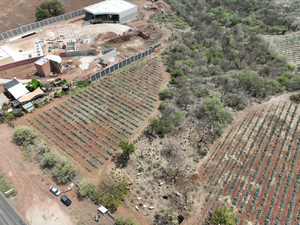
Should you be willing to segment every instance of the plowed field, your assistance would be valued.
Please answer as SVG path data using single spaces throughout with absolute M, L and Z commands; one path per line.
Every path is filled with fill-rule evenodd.
M 91 177 L 100 173 L 101 169 L 107 164 L 117 149 L 118 144 L 121 139 L 129 139 L 142 128 L 143 124 L 147 123 L 148 117 L 154 115 L 158 104 L 157 98 L 161 86 L 164 81 L 157 58 L 148 58 L 140 62 L 135 63 L 130 66 L 104 78 L 93 84 L 77 94 L 69 97 L 52 108 L 44 111 L 41 110 L 27 121 L 56 145 L 63 153 L 69 157 L 77 164 L 85 168 L 85 172 Z
M 35 22 L 36 20 L 35 16 L 36 8 L 43 0 L 0 0 L 0 13 L 1 11 L 0 20 L 0 33 Z M 63 5 L 64 10 L 65 8 L 65 13 L 67 13 L 81 9 L 85 7 L 102 1 L 100 0 L 87 0 L 83 1 L 77 0 L 59 0 Z
M 223 136 L 219 142 L 214 145 L 210 155 L 205 163 L 201 166 L 200 180 L 206 181 L 203 184 L 203 201 L 205 202 L 198 219 L 202 222 L 208 221 L 209 215 L 218 207 L 225 204 L 233 209 L 240 219 L 239 224 L 299 224 L 300 220 L 299 210 L 300 206 L 298 190 L 300 181 L 300 168 L 299 159 L 300 137 L 299 125 L 300 121 L 300 115 L 298 105 L 287 101 L 279 101 L 272 104 L 264 104 L 248 111 L 248 115 L 242 114 Z

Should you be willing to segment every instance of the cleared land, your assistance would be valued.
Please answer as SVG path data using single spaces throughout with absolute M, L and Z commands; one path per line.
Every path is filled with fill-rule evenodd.
M 35 8 L 44 0 L 2 0 L 0 3 L 0 9 L 1 13 L 0 18 L 1 27 L 0 28 L 0 32 L 3 32 L 32 23 L 36 21 L 35 14 L 36 10 Z M 87 0 L 83 1 L 77 0 L 59 0 L 63 5 L 64 10 L 65 8 L 65 13 L 67 13 L 81 9 L 89 5 L 95 4 L 100 1 L 96 0 Z
M 160 88 L 164 80 L 160 71 L 160 67 L 156 58 L 146 58 L 146 59 L 122 70 L 105 78 L 85 89 L 79 93 L 61 102 L 54 107 L 34 115 L 27 121 L 33 126 L 58 146 L 60 150 L 69 157 L 77 164 L 85 168 L 88 175 L 92 177 L 102 171 L 101 168 L 105 167 L 118 147 L 117 146 L 121 139 L 129 139 L 142 128 L 142 125 L 146 123 L 149 116 L 155 112 L 158 103 L 157 99 Z
M 216 208 L 224 204 L 230 206 L 237 214 L 240 219 L 239 224 L 287 224 L 298 224 L 300 221 L 299 206 L 300 207 L 299 197 L 297 196 L 300 179 L 299 164 L 297 164 L 298 156 L 300 145 L 300 134 L 299 130 L 300 116 L 298 105 L 294 104 L 287 100 L 283 101 L 275 100 L 250 109 L 239 114 L 238 118 L 227 131 L 218 142 L 216 142 L 210 152 L 210 156 L 206 160 L 200 168 L 200 180 L 203 180 L 201 199 L 203 199 L 203 203 L 197 223 L 207 221 L 210 214 Z

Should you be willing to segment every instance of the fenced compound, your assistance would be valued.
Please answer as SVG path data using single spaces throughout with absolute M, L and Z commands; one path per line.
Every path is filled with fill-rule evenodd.
M 121 139 L 129 139 L 147 119 L 147 118 L 155 108 L 158 94 L 163 80 L 159 65 L 156 58 L 149 58 L 125 68 L 120 72 L 102 79 L 65 101 L 62 105 L 56 106 L 42 113 L 37 117 L 27 121 L 48 138 L 66 154 L 88 171 L 95 174 L 100 170 L 102 165 L 111 158 L 117 149 L 118 144 Z
M 205 180 L 204 189 L 207 190 L 206 199 L 206 210 L 203 216 L 206 217 L 203 224 L 207 224 L 209 213 L 213 211 L 217 207 L 223 204 L 229 205 L 237 214 L 240 219 L 239 224 L 300 224 L 300 219 L 298 190 L 300 182 L 300 167 L 297 163 L 300 146 L 300 135 L 299 128 L 300 118 L 298 109 L 298 105 L 290 103 L 282 103 L 277 105 L 273 105 L 261 111 L 252 111 L 239 123 L 234 125 L 224 138 L 220 141 L 203 167 L 203 173 L 201 179 Z
M 55 17 L 54 17 L 40 21 L 30 24 L 1 33 L 0 34 L 0 41 L 1 41 L 12 38 L 12 37 L 17 36 L 34 31 L 39 30 L 37 29 L 41 28 L 58 23 L 81 15 L 84 15 L 84 10 L 82 9 L 73 12 Z
M 99 79 L 104 77 L 109 74 L 130 64 L 134 62 L 142 59 L 151 54 L 155 52 L 155 48 L 161 46 L 161 43 L 158 43 L 158 44 L 151 46 L 150 49 L 148 49 L 142 52 L 128 58 L 109 67 L 108 67 L 104 70 L 98 72 L 90 76 L 91 83 Z

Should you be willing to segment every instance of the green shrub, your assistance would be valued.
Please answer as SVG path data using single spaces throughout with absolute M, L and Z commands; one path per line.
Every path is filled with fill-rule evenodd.
M 37 136 L 36 135 L 32 130 L 30 127 L 24 126 L 20 126 L 16 128 L 15 129 L 13 133 L 13 138 L 15 142 L 19 145 L 21 145 L 25 146 L 32 143 L 33 139 Z
M 155 118 L 150 118 L 150 123 L 154 131 L 159 134 L 165 134 L 169 132 L 172 128 L 173 126 L 173 122 L 170 120 L 165 119 L 163 118 L 159 119 Z
M 167 98 L 172 98 L 174 94 L 175 93 L 171 90 L 167 88 L 166 88 L 162 90 L 160 94 L 161 99 L 163 100 Z
M 134 144 L 129 142 L 130 141 L 121 140 L 118 145 L 118 147 L 121 147 L 122 151 L 123 149 L 122 155 L 128 157 L 134 152 L 135 152 L 135 148 Z
M 41 166 L 48 169 L 52 171 L 52 175 L 56 178 L 58 183 L 63 184 L 67 182 L 66 178 L 67 179 L 71 179 L 75 177 L 76 175 L 76 169 L 72 161 L 70 161 L 67 157 L 56 154 L 58 153 L 53 153 L 49 152 L 51 153 L 45 153 L 43 158 L 41 161 Z
M 162 101 L 160 104 L 159 108 L 161 109 L 165 109 L 166 107 L 166 102 Z
M 87 82 L 82 80 L 83 81 L 76 81 L 74 84 L 74 86 L 76 86 L 80 88 L 86 87 L 88 85 Z
M 280 83 L 284 81 L 285 80 L 289 79 L 283 76 L 282 76 L 278 78 L 278 82 L 280 82 Z
M 80 195 L 84 197 L 85 196 L 91 194 L 94 190 L 95 186 L 94 182 L 93 182 L 90 180 L 85 178 L 80 182 L 78 191 Z
M 180 76 L 184 76 L 184 74 L 182 70 L 181 69 L 177 69 L 173 71 L 173 76 L 177 77 Z
M 192 67 L 192 66 L 190 62 L 186 61 L 182 61 L 182 64 L 184 64 L 190 67 L 191 69 Z
M 5 112 L 5 115 L 8 119 L 13 120 L 14 118 L 14 116 L 10 113 L 12 112 Z

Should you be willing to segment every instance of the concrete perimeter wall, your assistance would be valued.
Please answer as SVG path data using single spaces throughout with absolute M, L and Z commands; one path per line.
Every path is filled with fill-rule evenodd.
M 69 52 L 59 53 L 59 56 L 62 57 L 68 57 L 83 56 L 90 56 L 98 54 L 96 53 L 96 49 L 86 49 L 88 50 L 73 51 Z
M 28 33 L 33 31 L 37 31 L 40 27 L 41 28 L 67 20 L 77 16 L 84 15 L 84 10 L 82 9 L 80 10 L 74 11 L 70 13 L 62 15 L 55 17 L 50 18 L 40 21 L 30 24 L 1 33 L 0 34 L 0 41 L 3 41 L 11 38 L 15 36 L 20 36 L 23 34 Z
M 91 83 L 99 79 L 104 77 L 109 74 L 130 64 L 141 59 L 142 59 L 147 56 L 150 55 L 155 52 L 155 48 L 160 47 L 162 43 L 158 43 L 158 44 L 151 46 L 150 49 L 148 49 L 135 55 L 128 58 L 109 67 L 105 68 L 105 69 L 94 74 L 90 76 Z
M 32 63 L 45 56 L 40 56 L 38 57 L 32 58 L 20 61 L 15 62 L 8 64 L 0 66 L 0 71 L 6 70 L 11 68 L 20 66 Z

